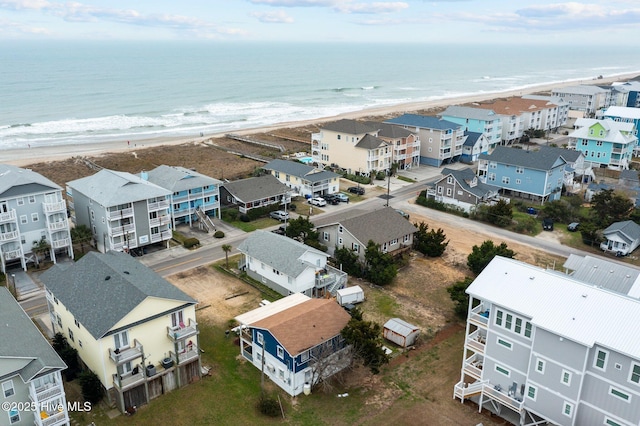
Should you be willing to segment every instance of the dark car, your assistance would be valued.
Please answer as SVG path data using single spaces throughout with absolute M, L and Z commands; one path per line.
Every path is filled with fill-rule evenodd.
M 363 195 L 365 194 L 365 190 L 363 187 L 357 186 L 353 186 L 355 187 L 350 187 L 348 188 L 348 192 L 359 195 Z
M 334 194 L 327 194 L 322 196 L 322 198 L 329 204 L 336 205 L 340 203 L 340 199 Z
M 567 228 L 569 231 L 574 232 L 578 230 L 579 224 L 578 222 L 573 222 L 568 225 Z
M 545 218 L 542 222 L 543 230 L 549 231 L 553 231 L 554 227 L 554 225 L 553 220 L 549 218 Z

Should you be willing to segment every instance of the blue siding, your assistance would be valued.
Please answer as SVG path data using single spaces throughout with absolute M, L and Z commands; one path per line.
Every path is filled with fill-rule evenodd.
M 264 340 L 264 348 L 265 352 L 280 360 L 280 361 L 287 366 L 290 371 L 293 371 L 293 358 L 286 350 L 268 330 L 254 328 L 252 331 L 252 336 L 257 345 L 260 346 L 257 339 L 257 333 L 262 333 Z M 284 358 L 278 357 L 277 352 L 277 347 L 282 347 L 284 352 Z
M 433 158 L 428 157 L 420 156 L 420 164 L 423 165 L 427 165 L 431 166 L 438 167 L 440 166 L 442 162 L 440 160 Z

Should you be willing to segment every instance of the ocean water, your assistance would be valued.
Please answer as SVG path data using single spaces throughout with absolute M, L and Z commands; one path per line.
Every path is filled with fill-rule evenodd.
M 173 42 L 13 42 L 0 42 L 0 150 L 20 147 L 148 139 L 155 137 L 189 137 L 329 116 L 374 107 L 523 88 L 550 82 L 590 80 L 599 75 L 609 76 L 636 72 L 640 73 L 640 47 L 616 46 L 595 49 L 588 46 L 509 46 L 400 44 L 296 44 Z

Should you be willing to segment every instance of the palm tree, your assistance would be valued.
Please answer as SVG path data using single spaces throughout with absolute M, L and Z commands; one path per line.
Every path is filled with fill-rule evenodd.
M 232 250 L 232 246 L 229 244 L 223 244 L 221 247 L 222 249 L 225 253 L 226 266 L 227 270 L 229 268 L 228 263 L 228 253 Z

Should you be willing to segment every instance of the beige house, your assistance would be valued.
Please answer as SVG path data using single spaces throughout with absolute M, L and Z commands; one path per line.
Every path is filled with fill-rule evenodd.
M 353 174 L 368 174 L 373 171 L 388 170 L 391 166 L 393 148 L 392 144 L 379 137 L 379 129 L 355 120 L 343 119 L 335 122 L 326 124 L 319 133 L 312 134 L 312 157 L 314 162 L 323 166 L 337 166 Z
M 316 228 L 319 233 L 319 241 L 328 247 L 328 254 L 333 255 L 336 249 L 347 248 L 358 254 L 360 261 L 364 261 L 367 245 L 370 240 L 380 245 L 380 250 L 385 253 L 397 254 L 411 247 L 413 243 L 413 235 L 417 228 L 410 222 L 392 208 L 386 207 L 381 209 L 343 218 L 332 218 L 323 223 L 319 221 L 316 224 Z
M 311 198 L 339 192 L 339 183 L 340 175 L 327 170 L 320 170 L 316 168 L 299 162 L 279 159 L 276 159 L 263 166 L 263 169 L 268 171 L 283 184 L 292 189 L 295 194 Z
M 145 404 L 155 397 L 198 379 L 201 375 L 197 324 L 195 316 L 196 301 L 128 255 L 121 252 L 111 251 L 104 254 L 90 252 L 73 265 L 55 266 L 40 277 L 45 285 L 47 301 L 54 331 L 62 333 L 87 367 L 97 374 L 110 399 L 123 412 L 128 408 Z

